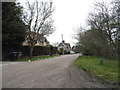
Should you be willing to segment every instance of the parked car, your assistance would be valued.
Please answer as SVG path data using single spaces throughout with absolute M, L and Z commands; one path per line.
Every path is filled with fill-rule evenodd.
M 75 52 L 74 51 L 70 51 L 71 54 L 75 54 Z

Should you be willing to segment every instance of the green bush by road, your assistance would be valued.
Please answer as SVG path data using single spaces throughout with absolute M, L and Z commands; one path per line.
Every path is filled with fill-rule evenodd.
M 107 83 L 110 84 L 115 85 L 119 84 L 117 83 L 120 82 L 118 79 L 118 61 L 116 60 L 103 59 L 103 64 L 100 64 L 101 57 L 100 59 L 100 57 L 86 56 L 81 56 L 77 58 L 74 62 L 74 63 L 76 66 L 81 68 L 89 73 L 89 75 L 95 76 L 96 77 L 101 80 L 102 80 Z

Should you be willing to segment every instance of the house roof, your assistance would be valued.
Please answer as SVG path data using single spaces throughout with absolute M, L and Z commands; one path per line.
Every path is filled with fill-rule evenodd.
M 49 42 L 46 37 L 45 38 L 43 34 L 39 34 L 38 32 L 38 37 L 36 37 L 38 41 L 40 41 Z M 33 34 L 33 36 L 37 34 L 37 33 L 32 31 L 31 34 L 32 36 Z
M 70 43 L 60 43 L 59 46 L 62 46 L 71 48 Z
M 70 44 L 71 43 L 65 43 L 63 44 L 67 47 L 71 47 Z

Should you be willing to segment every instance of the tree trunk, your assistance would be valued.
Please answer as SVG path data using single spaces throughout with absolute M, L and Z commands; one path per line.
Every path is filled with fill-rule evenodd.
M 33 47 L 30 47 L 30 51 L 29 56 L 31 59 L 33 51 Z

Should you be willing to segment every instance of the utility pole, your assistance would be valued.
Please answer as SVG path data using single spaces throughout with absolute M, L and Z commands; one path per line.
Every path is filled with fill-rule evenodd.
M 64 51 L 63 40 L 63 34 L 61 35 L 62 37 L 62 45 L 63 51 L 62 52 L 64 56 Z
M 61 35 L 62 37 L 62 42 L 63 40 L 63 34 Z

